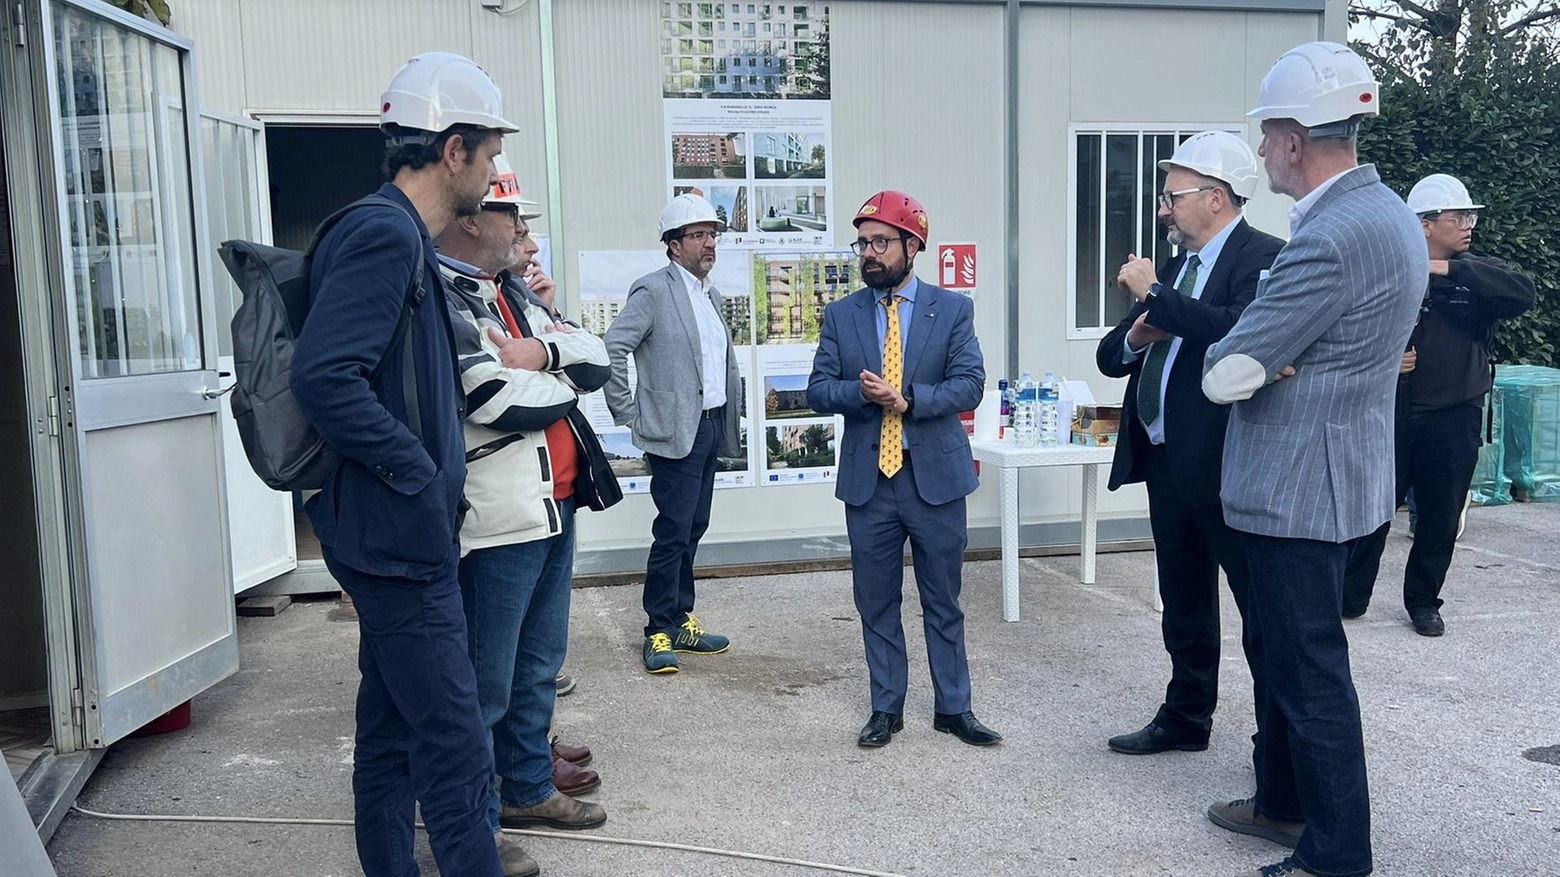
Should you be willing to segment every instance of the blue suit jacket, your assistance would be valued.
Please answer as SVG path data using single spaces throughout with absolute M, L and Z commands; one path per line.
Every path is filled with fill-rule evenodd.
M 344 458 L 333 475 L 306 507 L 321 542 L 346 566 L 374 575 L 429 580 L 452 565 L 457 555 L 456 532 L 466 472 L 463 433 L 464 401 L 434 245 L 416 209 L 395 185 L 385 184 L 379 192 L 401 204 L 411 219 L 385 208 L 360 208 L 344 216 L 319 244 L 311 267 L 311 310 L 298 339 L 291 371 L 292 389 L 301 408 L 324 440 Z M 408 429 L 400 351 L 389 349 L 415 271 L 424 271 L 422 304 L 412 310 L 412 340 L 423 441 Z
M 913 458 L 915 482 L 922 499 L 934 506 L 968 496 L 978 485 L 968 439 L 958 414 L 975 409 L 981 400 L 985 381 L 982 353 L 973 329 L 973 306 L 970 298 L 921 282 L 918 289 L 905 344 L 904 384 L 914 399 L 914 409 L 904 421 L 904 434 Z M 862 397 L 859 375 L 863 369 L 882 375 L 882 352 L 876 330 L 877 291 L 864 288 L 826 307 L 808 390 L 808 402 L 815 411 L 843 415 L 845 424 L 835 496 L 849 505 L 864 505 L 875 492 L 878 474 L 878 443 L 884 409 Z

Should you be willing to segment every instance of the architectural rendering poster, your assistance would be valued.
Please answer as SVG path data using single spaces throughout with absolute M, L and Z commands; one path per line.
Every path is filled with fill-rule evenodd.
M 806 387 L 817 345 L 823 312 L 829 304 L 848 294 L 860 284 L 858 262 L 849 251 L 815 251 L 785 252 L 762 251 L 752 254 L 752 296 L 755 312 L 754 332 L 758 354 L 758 372 L 761 378 L 759 415 L 763 438 L 760 484 L 775 485 L 833 481 L 837 465 L 837 418 L 813 411 L 806 399 Z
M 666 0 L 662 4 L 662 40 L 665 141 L 671 196 L 695 189 L 710 199 L 729 226 L 724 245 L 751 248 L 801 248 L 829 246 L 831 242 L 832 174 L 829 33 L 827 3 L 686 2 Z
M 744 442 L 740 456 L 718 459 L 716 488 L 753 486 L 756 482 L 749 436 L 752 404 L 752 273 L 747 252 L 729 251 L 720 254 L 710 279 L 727 303 L 723 315 L 731 332 L 734 351 L 743 386 L 743 398 L 739 400 L 742 417 L 739 432 Z M 662 250 L 638 251 L 585 251 L 580 253 L 579 280 L 581 295 L 579 322 L 587 330 L 602 337 L 621 311 L 632 283 L 646 274 L 664 269 L 670 264 Z M 625 493 L 641 493 L 649 491 L 650 473 L 641 449 L 633 445 L 628 428 L 616 426 L 600 390 L 583 398 L 581 406 L 594 427 Z M 637 387 L 637 371 L 634 357 L 629 358 L 629 385 Z

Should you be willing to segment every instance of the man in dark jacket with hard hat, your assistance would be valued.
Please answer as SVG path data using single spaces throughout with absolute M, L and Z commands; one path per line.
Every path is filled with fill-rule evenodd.
M 1217 699 L 1222 635 L 1219 610 L 1219 571 L 1222 567 L 1243 622 L 1248 612 L 1249 573 L 1240 535 L 1225 524 L 1220 503 L 1220 471 L 1229 406 L 1211 403 L 1201 391 L 1202 361 L 1208 347 L 1226 335 L 1255 295 L 1260 278 L 1270 268 L 1284 241 L 1249 226 L 1241 210 L 1258 185 L 1257 158 L 1242 137 L 1217 129 L 1194 134 L 1158 165 L 1165 174 L 1157 215 L 1181 253 L 1156 272 L 1152 259 L 1130 256 L 1118 273 L 1118 283 L 1133 295 L 1137 303 L 1097 348 L 1098 367 L 1108 377 L 1127 377 L 1122 430 L 1109 479 L 1111 490 L 1125 483 L 1146 482 L 1161 596 L 1163 600 L 1162 637 L 1173 668 L 1163 701 L 1153 719 L 1140 730 L 1110 738 L 1106 744 L 1115 752 L 1135 755 L 1207 749 Z M 1252 640 L 1244 637 L 1248 663 L 1256 664 Z
M 414 813 L 419 805 L 441 873 L 490 877 L 536 874 L 536 863 L 488 824 L 494 762 L 479 708 L 457 575 L 460 510 L 465 479 L 464 404 L 433 239 L 456 216 L 475 214 L 497 176 L 492 162 L 514 125 L 504 119 L 499 89 L 481 68 L 458 54 L 434 52 L 416 56 L 397 73 L 383 97 L 381 125 L 386 135 L 384 205 L 351 210 L 321 239 L 312 264 L 312 306 L 298 341 L 290 376 L 297 402 L 325 442 L 344 458 L 335 473 L 306 505 L 328 568 L 356 605 L 361 634 L 353 777 L 356 841 L 361 864 L 368 877 L 403 877 L 418 871 L 413 855 Z
M 1460 516 L 1477 461 L 1484 426 L 1482 404 L 1493 383 L 1491 344 L 1498 321 L 1518 316 L 1535 305 L 1536 291 L 1533 282 L 1498 259 L 1468 252 L 1482 205 L 1474 204 L 1463 182 L 1447 174 L 1433 174 L 1418 182 L 1407 197 L 1408 206 L 1420 217 L 1430 257 L 1429 281 L 1422 307 L 1399 373 L 1396 415 L 1396 498 L 1400 505 L 1411 488 L 1419 515 L 1404 574 L 1403 602 L 1417 634 L 1433 637 L 1444 633 L 1440 594 L 1452 559 Z M 1362 541 L 1351 559 L 1345 581 L 1343 615 L 1352 618 L 1362 616 L 1368 608 L 1390 524 L 1390 520 Z

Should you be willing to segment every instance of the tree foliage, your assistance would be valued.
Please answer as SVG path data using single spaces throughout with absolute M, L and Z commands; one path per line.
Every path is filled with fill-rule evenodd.
M 112 5 L 138 16 L 155 20 L 166 27 L 171 21 L 171 11 L 166 0 L 108 0 Z
M 1501 326 L 1494 349 L 1501 361 L 1560 366 L 1560 152 L 1554 146 L 1560 127 L 1560 60 L 1544 25 L 1556 21 L 1554 16 L 1512 27 L 1544 10 L 1528 7 L 1518 16 L 1509 5 L 1471 0 L 1446 0 L 1447 16 L 1461 10 L 1457 29 L 1447 17 L 1435 33 L 1425 29 L 1424 21 L 1394 23 L 1375 43 L 1355 43 L 1381 77 L 1381 115 L 1364 126 L 1360 144 L 1362 159 L 1375 163 L 1386 185 L 1405 195 L 1417 181 L 1432 173 L 1448 173 L 1464 181 L 1476 202 L 1488 205 L 1474 234 L 1473 251 L 1504 259 L 1533 279 L 1540 293 L 1536 308 Z M 1468 39 L 1470 27 L 1484 27 L 1483 37 Z

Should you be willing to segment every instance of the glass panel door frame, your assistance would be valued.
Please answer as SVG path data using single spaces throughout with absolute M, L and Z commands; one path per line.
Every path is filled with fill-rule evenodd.
M 218 479 L 211 517 L 219 522 L 223 538 L 205 542 L 231 578 L 231 550 L 226 538 L 228 516 L 221 480 L 222 451 L 218 418 L 218 356 L 212 298 L 208 290 L 206 222 L 197 83 L 192 40 L 96 0 L 27 0 L 35 102 L 48 127 L 40 132 L 37 159 L 42 181 L 44 248 L 48 261 L 50 299 L 54 304 L 54 359 L 58 385 L 71 593 L 79 687 L 75 697 L 83 747 L 105 747 L 180 701 L 167 702 L 174 691 L 191 696 L 237 668 L 236 631 L 229 616 L 226 631 L 143 679 L 111 689 L 104 675 L 114 675 L 101 646 L 111 631 L 123 641 L 123 623 L 94 611 L 94 581 L 115 559 L 99 555 L 109 533 L 94 531 L 92 461 L 86 453 L 88 433 L 122 427 L 207 418 L 213 424 L 210 447 L 201 446 L 202 457 L 215 456 L 214 471 L 192 473 L 193 477 Z M 183 151 L 185 181 L 161 180 L 152 193 L 183 227 L 174 236 L 166 219 L 161 221 L 155 254 L 165 262 L 180 257 L 176 294 L 195 298 L 182 328 L 195 336 L 181 345 L 176 370 L 89 379 L 84 366 L 76 278 L 67 173 L 55 153 L 68 147 L 63 113 L 59 105 L 61 61 L 55 41 L 56 11 L 87 18 L 148 40 L 154 55 L 165 48 L 177 53 L 178 96 L 147 107 L 166 133 L 179 132 L 172 148 Z M 149 160 L 166 169 L 163 157 L 152 154 Z

